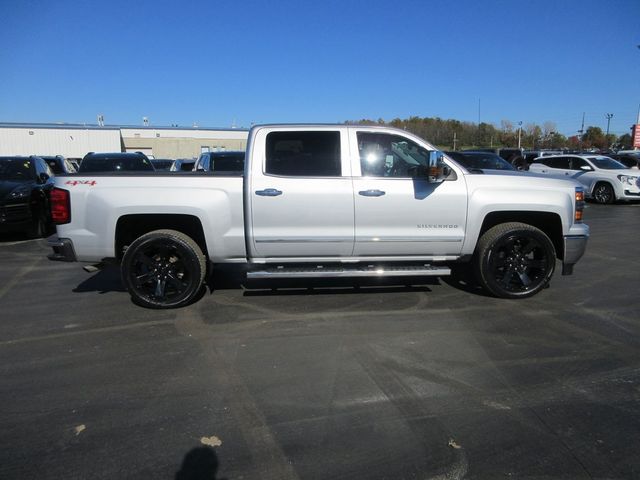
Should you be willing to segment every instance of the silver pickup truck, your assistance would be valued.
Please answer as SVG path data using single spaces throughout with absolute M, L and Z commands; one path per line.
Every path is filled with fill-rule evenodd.
M 243 172 L 154 173 L 57 176 L 52 194 L 52 213 L 58 233 L 48 240 L 56 260 L 95 262 L 113 258 L 120 262 L 123 282 L 136 303 L 156 309 L 186 305 L 201 290 L 206 273 L 220 264 L 240 264 L 249 278 L 381 277 L 448 275 L 455 262 L 473 262 L 478 282 L 490 293 L 501 298 L 525 298 L 544 289 L 554 272 L 557 258 L 563 263 L 562 274 L 569 274 L 585 249 L 590 229 L 582 221 L 584 191 L 569 181 L 513 175 L 471 173 L 420 138 L 404 131 L 382 127 L 343 125 L 267 125 L 251 128 Z

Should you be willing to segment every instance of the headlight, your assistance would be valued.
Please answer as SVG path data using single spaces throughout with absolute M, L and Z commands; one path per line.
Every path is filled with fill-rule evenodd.
M 617 177 L 619 181 L 623 183 L 623 184 L 632 185 L 630 186 L 636 185 L 636 183 L 640 177 L 631 176 L 623 175 L 618 175 Z
M 16 187 L 9 195 L 9 199 L 13 199 L 24 198 L 30 196 L 30 189 L 27 185 L 23 185 Z

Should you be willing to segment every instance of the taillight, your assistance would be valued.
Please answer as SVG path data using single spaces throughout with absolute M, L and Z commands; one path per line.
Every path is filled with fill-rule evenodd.
M 585 197 L 584 190 L 580 187 L 576 187 L 575 192 L 575 208 L 574 221 L 577 223 L 581 223 L 583 219 L 583 212 L 585 204 Z
M 69 191 L 55 187 L 51 192 L 51 213 L 52 219 L 55 224 L 65 224 L 71 222 L 71 217 L 70 196 Z

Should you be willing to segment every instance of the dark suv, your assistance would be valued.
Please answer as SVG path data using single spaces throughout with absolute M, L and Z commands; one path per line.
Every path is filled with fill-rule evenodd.
M 80 165 L 79 173 L 124 172 L 155 171 L 154 166 L 144 153 L 95 153 L 91 152 L 84 157 Z
M 10 156 L 12 157 L 0 157 L 0 232 L 23 231 L 31 238 L 38 238 L 44 236 L 51 227 L 50 194 L 53 187 L 53 173 L 47 164 L 42 158 L 34 156 L 28 157 Z

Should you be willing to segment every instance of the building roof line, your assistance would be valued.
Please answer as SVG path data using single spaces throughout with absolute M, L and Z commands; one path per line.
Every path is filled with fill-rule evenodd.
M 248 132 L 250 129 L 238 128 L 204 127 L 170 126 L 151 126 L 129 125 L 106 125 L 102 126 L 95 124 L 56 123 L 36 123 L 14 122 L 0 122 L 0 128 L 23 128 L 46 129 L 68 129 L 91 130 L 117 130 L 128 129 L 151 130 L 174 130 L 209 131 L 231 131 Z

